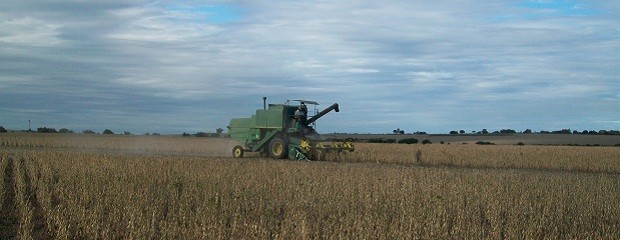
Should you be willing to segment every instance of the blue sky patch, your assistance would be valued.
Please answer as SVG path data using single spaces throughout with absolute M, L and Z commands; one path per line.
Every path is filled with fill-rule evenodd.
M 207 21 L 215 23 L 226 23 L 234 21 L 241 18 L 240 9 L 231 5 L 216 5 L 212 6 L 206 6 L 196 7 L 192 10 L 205 13 L 207 17 Z
M 522 2 L 517 6 L 524 8 L 535 10 L 540 10 L 532 13 L 533 15 L 537 15 L 541 17 L 548 16 L 589 16 L 593 15 L 597 12 L 589 6 L 585 4 L 578 1 L 552 0 L 527 0 Z
M 599 15 L 601 12 L 590 5 L 585 4 L 579 1 L 561 0 L 525 0 L 513 5 L 522 11 L 516 11 L 512 13 L 493 16 L 488 19 L 495 21 L 533 20 L 556 17 L 586 17 Z
M 204 19 L 201 19 L 210 23 L 219 24 L 227 23 L 235 21 L 241 18 L 241 9 L 235 6 L 231 5 L 223 5 L 214 5 L 192 6 L 183 6 L 179 5 L 173 6 L 168 6 L 167 9 L 171 11 L 180 11 L 194 14 L 199 15 L 204 17 Z

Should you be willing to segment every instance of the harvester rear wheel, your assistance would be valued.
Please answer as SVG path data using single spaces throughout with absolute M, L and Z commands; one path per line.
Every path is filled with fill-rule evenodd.
M 288 150 L 288 146 L 287 145 L 282 139 L 278 138 L 275 138 L 270 142 L 269 147 L 269 156 L 275 159 L 283 159 L 287 157 Z
M 244 152 L 243 147 L 242 147 L 238 145 L 234 147 L 232 151 L 233 155 L 233 157 L 238 158 L 242 158 L 244 154 Z

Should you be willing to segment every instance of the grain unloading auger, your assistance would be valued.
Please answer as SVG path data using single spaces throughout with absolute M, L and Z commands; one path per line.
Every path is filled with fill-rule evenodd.
M 235 146 L 232 151 L 234 157 L 239 158 L 243 157 L 244 152 L 259 152 L 261 156 L 279 159 L 288 158 L 294 160 L 320 160 L 326 152 L 350 152 L 354 150 L 354 146 L 348 142 L 326 142 L 322 136 L 316 132 L 313 126 L 315 121 L 331 111 L 339 112 L 339 105 L 336 103 L 308 118 L 306 104 L 314 105 L 316 109 L 318 103 L 313 101 L 292 100 L 282 104 L 270 104 L 262 109 L 256 110 L 256 114 L 248 118 L 237 118 L 231 119 L 228 128 L 228 132 L 231 138 L 240 143 L 240 145 Z

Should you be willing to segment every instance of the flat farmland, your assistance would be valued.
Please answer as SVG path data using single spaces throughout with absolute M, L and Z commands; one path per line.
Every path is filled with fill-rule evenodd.
M 429 134 L 431 135 L 423 134 L 324 134 L 327 138 L 368 140 L 369 139 L 393 139 L 397 141 L 408 138 L 415 138 L 420 141 L 427 139 L 434 143 L 439 143 L 441 142 L 453 144 L 474 144 L 479 141 L 489 142 L 500 145 L 514 145 L 521 143 L 528 145 L 592 145 L 609 146 L 620 145 L 620 135 L 600 135 L 578 134 L 518 134 Z
M 535 146 L 452 144 L 356 144 L 356 152 L 329 156 L 327 161 L 312 162 L 268 159 L 253 155 L 242 159 L 228 157 L 234 143 L 228 139 L 155 136 L 125 136 L 64 134 L 0 134 L 1 212 L 0 239 L 150 238 L 217 239 L 335 239 L 522 238 L 580 239 L 589 238 L 617 239 L 620 234 L 620 147 Z

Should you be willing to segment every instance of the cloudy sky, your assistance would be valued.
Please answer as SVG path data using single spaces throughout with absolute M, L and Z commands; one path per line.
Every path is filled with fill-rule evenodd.
M 0 124 L 8 129 L 27 129 L 29 118 L 33 129 L 43 126 L 81 131 L 87 129 L 99 132 L 107 128 L 114 131 L 174 133 L 205 131 L 210 132 L 226 127 L 230 118 L 248 116 L 263 105 L 261 97 L 267 96 L 270 103 L 282 103 L 288 99 L 317 100 L 323 108 L 337 101 L 341 106 L 341 112 L 325 116 L 317 125 L 321 132 L 385 133 L 400 128 L 408 132 L 446 133 L 452 130 L 511 129 L 554 130 L 566 128 L 578 130 L 619 129 L 620 123 L 620 1 L 538 0 L 497 1 L 485 0 L 425 1 L 276 1 L 126 1 L 44 0 L 40 1 L 1 1 L 0 6 Z

